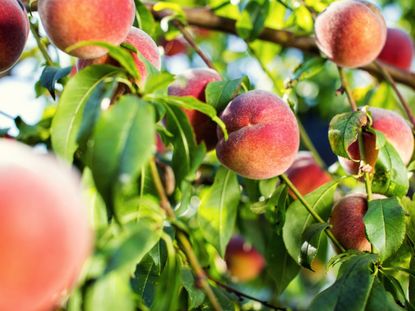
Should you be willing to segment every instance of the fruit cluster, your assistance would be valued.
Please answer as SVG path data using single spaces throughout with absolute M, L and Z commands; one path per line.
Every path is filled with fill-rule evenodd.
M 0 146 L 0 217 L 0 248 L 7 251 L 0 256 L 0 310 L 34 310 L 51 308 L 57 303 L 65 291 L 70 289 L 78 277 L 82 266 L 91 251 L 93 239 L 81 193 L 79 177 L 51 156 L 39 155 L 19 143 L 1 141 Z M 285 173 L 301 195 L 307 195 L 333 179 L 314 159 L 311 153 L 299 152 L 300 132 L 296 117 L 291 108 L 284 100 L 268 91 L 251 90 L 234 97 L 220 113 L 220 119 L 226 126 L 228 138 L 210 117 L 196 110 L 183 109 L 198 144 L 204 143 L 207 150 L 215 150 L 221 164 L 244 178 L 256 180 L 273 178 Z M 130 51 L 141 78 L 137 83 L 141 88 L 149 75 L 144 58 L 157 69 L 161 69 L 161 58 L 158 46 L 148 34 L 132 25 L 135 17 L 135 5 L 133 0 L 106 1 L 104 6 L 100 0 L 38 0 L 39 16 L 47 35 L 56 47 L 79 59 L 73 74 L 93 64 L 121 65 L 109 55 L 104 47 L 92 44 L 73 47 L 84 41 L 101 41 L 113 45 L 127 44 L 138 51 Z M 340 67 L 357 68 L 378 60 L 407 71 L 410 67 L 413 54 L 412 41 L 408 35 L 397 29 L 387 29 L 385 21 L 378 9 L 367 1 L 343 0 L 332 4 L 315 19 L 316 42 L 322 53 Z M 361 127 L 362 136 L 351 143 L 346 149 L 349 159 L 339 155 L 339 162 L 348 174 L 375 173 L 379 150 L 378 132 L 396 150 L 404 165 L 409 164 L 414 148 L 414 138 L 412 130 L 405 119 L 393 111 L 370 107 L 365 113 L 369 121 Z M 372 248 L 366 237 L 363 219 L 368 205 L 366 194 L 350 194 L 339 200 L 332 210 L 330 221 L 333 234 L 344 248 L 370 252 Z M 19 0 L 0 0 L 0 72 L 10 69 L 22 54 L 30 29 L 26 10 Z M 234 237 L 228 244 L 225 257 L 230 274 L 240 281 L 250 281 L 260 274 L 265 264 L 263 256 L 240 237 Z M 199 68 L 178 74 L 168 88 L 168 95 L 179 97 L 190 96 L 207 105 L 205 92 L 209 83 L 222 81 L 222 77 L 214 70 Z M 296 194 L 289 191 L 293 200 L 298 199 Z

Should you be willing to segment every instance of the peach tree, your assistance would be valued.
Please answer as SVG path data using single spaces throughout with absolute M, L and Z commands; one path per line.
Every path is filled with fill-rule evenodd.
M 84 215 L 70 224 L 83 255 L 91 237 L 83 231 L 87 213 L 95 244 L 81 270 L 69 268 L 59 286 L 42 292 L 40 285 L 32 285 L 40 294 L 27 299 L 30 290 L 16 282 L 8 269 L 0 269 L 0 308 L 36 310 L 299 310 L 415 310 L 415 210 L 413 173 L 415 74 L 411 72 L 415 5 L 402 1 L 326 0 L 195 0 L 147 2 L 136 0 L 40 0 L 36 1 L 0 0 L 0 72 L 14 76 L 13 66 L 28 59 L 35 60 L 39 78 L 33 90 L 48 102 L 38 123 L 28 124 L 22 118 L 10 116 L 15 126 L 1 129 L 1 143 L 19 149 L 21 144 L 41 148 L 79 172 L 84 194 L 59 190 L 47 179 L 51 189 L 40 197 L 27 184 L 31 170 L 14 179 L 4 167 L 24 157 L 0 156 L 1 191 L 0 210 L 10 210 L 17 189 L 24 189 L 19 202 L 29 210 L 55 196 L 71 195 L 67 202 L 83 200 Z M 3 253 L 16 244 L 16 256 L 45 249 L 24 227 L 17 233 L 11 229 L 9 212 L 0 218 L 0 234 L 31 243 L 15 243 L 0 238 Z M 24 284 L 36 284 L 33 261 L 37 260 L 49 278 L 61 278 L 44 268 L 49 265 L 80 266 L 63 255 L 22 260 Z M 0 257 L 5 268 L 14 260 L 11 252 Z M 29 33 L 36 46 L 23 52 Z M 391 15 L 403 28 L 388 28 Z M 51 224 L 60 220 L 51 214 L 41 215 Z M 55 208 L 72 209 L 60 199 Z M 23 221 L 29 221 L 29 213 L 21 213 Z M 44 228 L 51 239 L 55 231 Z

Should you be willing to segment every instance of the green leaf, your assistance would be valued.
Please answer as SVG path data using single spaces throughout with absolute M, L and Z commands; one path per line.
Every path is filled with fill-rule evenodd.
M 289 253 L 296 262 L 299 262 L 301 250 L 304 242 L 304 233 L 311 224 L 316 222 L 299 200 L 295 200 L 287 209 L 285 223 L 283 229 L 283 239 Z M 317 213 L 324 219 L 327 219 L 331 210 L 333 203 L 333 196 L 339 182 L 334 181 L 329 183 L 328 183 L 305 196 L 305 199 L 313 209 Z
M 265 26 L 265 22 L 270 8 L 270 4 L 269 0 L 251 0 L 245 7 L 236 23 L 237 34 L 243 39 L 250 41 L 258 37 L 259 34 L 261 33 Z
M 145 6 L 141 0 L 134 0 L 135 4 L 136 10 L 135 16 L 136 18 L 135 22 L 137 27 L 141 29 L 145 32 L 151 36 L 154 32 L 156 28 L 156 23 L 153 16 L 146 6 Z
M 313 311 L 351 310 L 356 311 L 364 311 L 370 294 L 375 277 L 370 268 L 372 264 L 376 261 L 377 257 L 373 254 L 362 253 L 351 257 L 343 263 L 339 270 L 338 277 L 334 284 L 316 296 L 308 310 Z
M 156 102 L 161 103 L 168 105 L 173 105 L 179 107 L 183 109 L 196 110 L 210 117 L 222 130 L 224 134 L 226 140 L 228 136 L 225 125 L 223 122 L 217 115 L 215 108 L 202 102 L 195 98 L 190 96 L 147 96 L 146 99 Z
M 102 113 L 96 125 L 94 133 L 93 142 L 89 151 L 90 166 L 93 174 L 96 186 L 107 205 L 111 207 L 113 203 L 113 196 L 115 187 L 126 185 L 137 178 L 141 169 L 148 161 L 154 153 L 155 136 L 154 109 L 151 105 L 136 97 L 132 96 L 123 96 L 116 105 L 111 106 L 109 110 Z
M 115 270 L 121 269 L 125 267 L 130 271 L 142 260 L 147 253 L 149 253 L 160 239 L 162 232 L 162 222 L 155 222 L 154 220 L 146 218 L 141 218 L 133 226 L 129 226 L 124 229 L 128 232 L 123 232 L 117 236 L 117 244 L 111 247 L 113 248 L 108 258 L 105 273 L 109 273 Z
M 46 66 L 43 71 L 39 79 L 40 85 L 46 88 L 49 92 L 54 100 L 56 99 L 55 92 L 55 84 L 61 79 L 67 76 L 71 72 L 72 68 L 72 66 L 67 67 L 63 68 L 57 67 Z
M 405 225 L 404 212 L 399 202 L 396 198 L 389 198 L 385 199 L 368 201 L 368 210 L 364 217 L 366 232 L 368 238 L 378 252 L 383 261 L 395 253 L 399 248 L 403 242 L 405 235 Z
M 104 81 L 120 72 L 118 68 L 106 65 L 91 65 L 82 70 L 67 83 L 58 104 L 55 116 L 53 119 L 51 130 L 52 144 L 54 152 L 69 162 L 72 162 L 73 155 L 77 148 L 77 136 L 81 126 L 85 107 L 88 100 L 98 86 Z
M 133 78 L 140 79 L 140 73 L 139 73 L 133 57 L 130 50 L 125 48 L 121 46 L 115 46 L 106 42 L 100 41 L 82 41 L 78 43 L 67 48 L 65 52 L 69 52 L 78 48 L 86 46 L 96 46 L 105 48 L 109 51 L 107 53 L 120 64 L 122 68 L 124 68 Z
M 150 307 L 154 299 L 156 289 L 159 283 L 160 274 L 156 265 L 154 261 L 150 255 L 146 255 L 137 267 L 131 282 L 132 287 L 135 293 L 137 293 L 147 307 Z
M 213 186 L 204 192 L 201 197 L 201 203 L 198 210 L 197 218 L 200 226 L 203 230 L 202 232 L 206 240 L 214 246 L 222 257 L 224 255 L 227 244 L 232 236 L 235 223 L 240 196 L 240 191 L 239 184 L 237 180 L 237 175 L 231 171 L 223 167 L 221 167 L 216 174 Z
M 188 306 L 190 310 L 192 310 L 198 307 L 203 303 L 205 299 L 205 295 L 201 289 L 196 288 L 195 284 L 195 279 L 193 275 L 191 270 L 188 268 L 183 268 L 181 272 L 181 276 L 183 283 L 183 285 L 186 290 L 188 294 L 189 305 Z
M 218 111 L 224 110 L 231 100 L 243 92 L 244 86 L 249 84 L 248 76 L 244 76 L 244 77 L 237 79 L 226 81 L 220 81 L 210 82 L 207 86 L 205 91 L 207 104 L 214 107 Z
M 283 292 L 289 284 L 297 275 L 300 271 L 300 267 L 295 260 L 292 259 L 285 246 L 281 235 L 269 234 L 269 240 L 268 238 L 265 254 L 267 265 L 267 272 L 268 270 L 270 275 L 275 281 L 275 290 L 277 295 Z
M 400 311 L 405 310 L 398 306 L 394 300 L 393 296 L 388 292 L 386 291 L 384 287 L 378 279 L 375 279 L 373 285 L 366 307 L 365 311 L 377 311 L 381 310 L 396 311 Z
M 318 74 L 323 69 L 326 62 L 326 58 L 317 57 L 313 57 L 302 63 L 295 69 L 292 77 L 289 82 L 288 81 L 287 87 L 293 87 L 295 83 L 304 80 L 309 79 Z
M 375 173 L 372 184 L 372 190 L 374 192 L 388 196 L 392 196 L 403 197 L 409 190 L 408 172 L 399 155 L 393 146 L 389 142 L 385 142 L 385 144 L 379 151 L 378 158 L 375 167 Z
M 125 272 L 121 273 L 117 273 L 113 272 L 102 277 L 86 292 L 85 309 L 88 311 L 93 311 L 97 310 L 104 311 L 111 311 L 115 310 L 132 311 L 136 309 L 133 294 L 129 285 L 129 274 Z
M 350 159 L 350 155 L 348 151 L 349 146 L 358 139 L 359 132 L 363 126 L 367 125 L 368 119 L 366 113 L 362 111 L 354 111 L 356 112 L 345 113 L 336 115 L 331 121 L 329 127 L 329 140 L 332 151 L 337 155 L 343 157 Z
M 180 185 L 182 181 L 186 178 L 191 171 L 194 161 L 196 146 L 195 138 L 192 129 L 186 116 L 182 110 L 173 106 L 165 105 L 166 111 L 166 127 L 169 132 L 173 134 L 172 146 L 174 146 L 174 150 L 172 162 L 172 167 L 174 171 L 177 184 Z
M 329 226 L 327 223 L 323 224 L 317 223 L 312 224 L 304 231 L 303 236 L 304 243 L 301 247 L 300 260 L 300 265 L 308 269 L 313 270 L 311 266 L 312 262 L 316 256 L 320 242 L 321 236 L 324 232 Z

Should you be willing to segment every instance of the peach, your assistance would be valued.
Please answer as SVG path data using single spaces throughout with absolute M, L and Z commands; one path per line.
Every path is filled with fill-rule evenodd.
M 88 221 L 88 213 L 83 203 L 79 177 L 65 165 L 49 156 L 36 154 L 28 147 L 15 141 L 0 139 L 0 248 L 4 251 L 0 252 L 0 310 L 50 310 L 57 304 L 62 292 L 70 288 L 78 277 L 79 272 L 91 249 L 92 236 Z
M 399 29 L 388 28 L 386 42 L 378 58 L 382 62 L 405 70 L 409 70 L 411 66 L 413 57 L 413 42 L 410 36 L 405 32 Z
M 344 197 L 336 203 L 332 211 L 330 219 L 330 223 L 332 227 L 332 233 L 341 244 L 341 245 L 347 249 L 353 249 L 363 251 L 371 251 L 371 245 L 366 236 L 363 218 L 368 209 L 366 195 L 362 194 L 351 194 Z
M 55 45 L 65 53 L 67 48 L 82 41 L 103 41 L 114 45 L 118 45 L 125 40 L 132 25 L 135 17 L 135 7 L 134 0 L 103 1 L 99 0 L 67 0 L 63 1 L 59 0 L 38 0 L 38 10 L 41 21 L 48 36 Z M 88 59 L 100 57 L 106 53 L 106 49 L 98 46 L 86 46 L 71 51 L 69 54 L 80 58 Z
M 255 179 L 265 179 L 277 176 L 285 172 L 294 161 L 299 147 L 299 129 L 295 115 L 284 101 L 270 92 L 259 90 L 254 90 L 240 95 L 231 101 L 222 113 L 221 118 L 227 128 L 229 138 L 225 141 L 222 132 L 218 130 L 219 141 L 216 148 L 218 158 L 223 165 L 244 177 Z
M 412 156 L 414 147 L 414 137 L 411 128 L 406 120 L 396 112 L 380 108 L 369 107 L 369 112 L 371 113 L 373 122 L 372 127 L 377 130 L 383 133 L 387 141 L 394 147 L 404 163 L 404 164 L 408 164 Z M 361 159 L 359 149 L 358 142 L 356 141 L 349 147 L 349 151 L 352 157 L 355 161 L 339 157 L 339 161 L 348 173 L 357 174 L 359 169 L 359 162 L 355 162 Z M 378 151 L 376 148 L 376 140 L 374 135 L 370 133 L 365 133 L 363 138 L 365 149 L 365 153 L 369 164 L 373 167 L 376 162 Z
M 245 242 L 243 238 L 239 236 L 236 236 L 232 238 L 227 246 L 225 253 L 225 259 L 229 273 L 234 278 L 238 281 L 242 282 L 246 282 L 254 279 L 259 276 L 265 265 L 265 261 L 262 255 L 254 248 L 250 245 Z
M 353 0 L 342 0 L 333 2 L 317 18 L 315 22 L 315 29 L 316 41 L 319 48 L 327 57 L 340 66 L 354 68 L 366 65 L 374 61 L 381 51 L 385 43 L 386 37 L 386 24 L 379 10 L 373 5 L 365 1 Z
M 17 0 L 0 0 L 0 12 L 1 10 L 0 19 L 0 73 L 1 73 L 9 69 L 17 62 L 21 55 L 25 46 L 28 37 L 29 27 L 29 23 L 26 11 L 23 5 Z
M 168 94 L 174 96 L 191 96 L 205 103 L 205 90 L 208 83 L 221 80 L 220 76 L 215 70 L 204 68 L 198 68 L 196 69 L 191 69 L 177 76 L 175 81 L 168 87 Z M 198 111 L 185 109 L 184 111 L 195 133 L 197 143 L 201 143 L 204 142 L 208 150 L 213 150 L 217 142 L 216 129 L 216 124 L 209 117 Z
M 146 33 L 140 29 L 135 27 L 131 27 L 127 37 L 124 42 L 129 44 L 135 47 L 142 55 L 146 59 L 156 68 L 159 69 L 161 68 L 161 61 L 159 52 L 156 44 L 152 38 Z M 111 64 L 117 66 L 119 65 L 118 62 L 113 59 L 107 54 L 103 56 L 95 59 L 79 59 L 77 65 L 77 70 L 80 70 L 91 64 Z M 132 53 L 137 69 L 141 76 L 141 81 L 145 81 L 148 75 L 144 62 L 141 61 L 136 53 L 132 52 Z
M 305 195 L 313 191 L 331 180 L 331 176 L 318 165 L 314 159 L 311 153 L 306 151 L 300 151 L 297 155 L 294 162 L 286 172 L 287 176 L 294 185 L 299 191 L 301 195 Z M 295 195 L 290 191 L 291 197 L 292 195 L 295 199 Z
M 187 45 L 184 39 L 182 38 L 176 38 L 172 40 L 164 40 L 166 39 L 161 40 L 161 45 L 163 46 L 164 50 L 166 56 L 173 56 L 183 54 L 185 53 L 187 49 Z

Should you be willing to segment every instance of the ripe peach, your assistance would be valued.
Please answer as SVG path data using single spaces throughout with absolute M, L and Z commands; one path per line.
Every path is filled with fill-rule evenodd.
M 411 66 L 413 57 L 413 42 L 410 36 L 405 32 L 399 29 L 388 28 L 386 42 L 383 49 L 378 57 L 379 60 L 385 63 L 405 70 L 409 70 Z
M 146 59 L 155 67 L 159 70 L 161 67 L 161 61 L 160 56 L 157 45 L 151 37 L 146 33 L 140 29 L 135 27 L 131 27 L 127 37 L 124 42 L 129 44 L 135 47 L 142 55 Z M 95 59 L 79 59 L 77 65 L 77 69 L 78 71 L 84 68 L 89 65 L 94 64 L 111 64 L 117 66 L 118 62 L 113 59 L 107 54 Z M 145 81 L 147 77 L 147 71 L 144 62 L 141 61 L 137 55 L 137 53 L 132 52 L 133 57 L 137 68 L 141 76 L 141 81 Z
M 48 36 L 55 45 L 60 49 L 64 51 L 71 46 L 82 41 L 103 41 L 115 45 L 117 45 L 124 41 L 133 23 L 135 15 L 135 5 L 133 0 L 125 0 L 111 1 L 91 0 L 87 1 L 81 0 L 38 0 L 38 10 L 41 21 Z M 106 49 L 101 47 L 93 46 L 85 46 L 69 52 L 70 55 L 87 59 L 100 57 L 106 53 Z
M 367 202 L 366 195 L 362 194 L 351 194 L 344 197 L 336 203 L 332 211 L 330 219 L 330 223 L 332 226 L 332 231 L 337 240 L 347 249 L 354 249 L 362 251 L 371 251 L 371 246 L 366 237 L 363 219 L 368 207 Z
M 218 158 L 222 164 L 242 176 L 253 179 L 267 179 L 281 174 L 287 170 L 294 161 L 299 147 L 299 130 L 296 118 L 288 105 L 272 93 L 260 90 L 256 90 L 240 95 L 231 101 L 223 112 L 221 118 L 227 127 L 229 138 L 225 142 L 222 132 L 218 130 L 219 141 L 216 148 Z
M 408 164 L 412 156 L 414 145 L 414 137 L 411 129 L 406 120 L 396 112 L 380 108 L 370 107 L 369 112 L 371 113 L 373 122 L 372 127 L 377 130 L 383 133 L 386 139 L 396 150 L 400 156 L 404 164 Z M 369 164 L 373 167 L 376 162 L 378 152 L 376 149 L 376 140 L 374 135 L 369 133 L 365 133 L 363 139 L 365 147 L 365 153 Z M 352 174 L 358 173 L 359 167 L 359 162 L 355 162 L 344 158 L 339 157 L 339 161 L 346 171 Z M 354 142 L 349 148 L 351 155 L 354 160 L 360 160 L 360 156 L 358 142 Z
M 28 37 L 29 23 L 26 11 L 23 5 L 16 0 L 2 0 L 0 3 L 0 12 L 1 10 L 0 19 L 0 73 L 10 69 L 17 61 L 21 55 L 25 46 Z
M 229 273 L 237 280 L 243 282 L 249 281 L 254 279 L 260 274 L 263 269 L 265 265 L 265 261 L 262 255 L 254 248 L 250 245 L 245 242 L 243 238 L 239 236 L 236 236 L 232 238 L 227 246 L 225 254 L 225 259 Z
M 316 18 L 315 27 L 316 41 L 319 48 L 327 57 L 340 66 L 353 68 L 365 65 L 375 60 L 381 51 L 385 43 L 386 37 L 386 24 L 380 12 L 375 6 L 364 1 L 356 0 L 343 0 L 334 2 Z
M 313 191 L 324 184 L 330 181 L 331 179 L 330 175 L 319 166 L 315 161 L 311 153 L 306 151 L 300 151 L 297 155 L 294 162 L 286 172 L 287 176 L 294 185 L 299 191 L 303 196 Z M 292 195 L 295 199 L 295 195 L 290 191 L 291 197 Z
M 204 68 L 198 68 L 189 70 L 177 76 L 175 81 L 169 86 L 168 91 L 169 95 L 176 96 L 191 96 L 203 102 L 205 101 L 205 90 L 208 83 L 221 80 L 220 76 L 215 70 Z M 217 142 L 216 129 L 216 124 L 207 116 L 197 111 L 184 109 L 185 112 L 192 127 L 195 133 L 196 140 L 199 144 L 203 142 L 206 144 L 207 150 L 212 150 L 215 146 Z
M 0 310 L 50 310 L 58 301 L 62 292 L 70 287 L 76 279 L 83 263 L 90 253 L 92 238 L 87 217 L 87 211 L 81 199 L 80 178 L 67 167 L 50 156 L 38 155 L 21 143 L 0 139 L 0 248 L 4 251 L 0 252 Z

